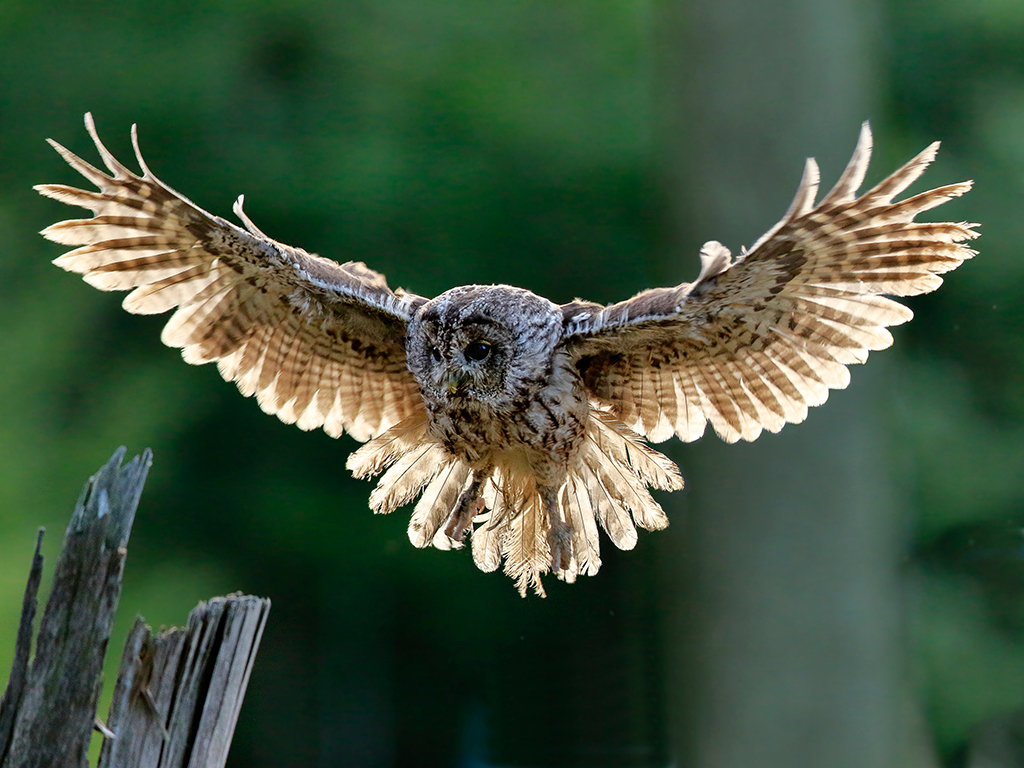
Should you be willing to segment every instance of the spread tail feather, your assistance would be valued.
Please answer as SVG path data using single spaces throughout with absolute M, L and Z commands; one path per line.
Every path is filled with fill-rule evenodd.
M 572 529 L 573 552 L 568 567 L 555 575 L 570 583 L 580 575 L 596 575 L 601 565 L 598 525 L 605 530 L 615 547 L 631 550 L 637 541 L 637 526 L 656 531 L 669 525 L 667 517 L 648 489 L 678 490 L 684 484 L 677 467 L 665 456 L 653 450 L 620 421 L 601 411 L 593 410 L 584 441 L 557 496 L 560 513 Z M 471 467 L 451 455 L 428 435 L 426 418 L 418 415 L 404 420 L 351 455 L 347 466 L 357 478 L 384 473 L 370 498 L 373 511 L 386 514 L 422 494 L 412 513 L 407 535 L 415 547 L 459 548 L 461 544 L 444 535 L 444 526 L 472 477 Z M 475 517 L 471 543 L 474 561 L 482 571 L 495 571 L 501 564 L 523 596 L 530 590 L 544 597 L 541 576 L 551 570 L 551 554 L 547 536 L 551 527 L 535 477 L 528 466 L 499 459 L 493 472 L 480 489 L 485 511 Z

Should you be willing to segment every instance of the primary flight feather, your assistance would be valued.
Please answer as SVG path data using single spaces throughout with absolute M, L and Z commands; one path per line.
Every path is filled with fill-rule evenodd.
M 59 222 L 42 231 L 49 240 L 77 247 L 54 261 L 101 290 L 131 290 L 122 306 L 131 313 L 150 314 L 174 310 L 161 336 L 191 364 L 215 362 L 222 376 L 286 423 L 369 442 L 351 455 L 347 466 L 358 478 L 383 473 L 369 501 L 375 512 L 389 512 L 416 499 L 408 531 L 414 546 L 459 547 L 470 533 L 474 560 L 486 572 L 503 565 L 523 595 L 530 588 L 543 595 L 542 574 L 549 571 L 570 582 L 601 567 L 598 526 L 623 550 L 636 545 L 636 526 L 660 530 L 669 522 L 648 489 L 677 490 L 684 484 L 675 464 L 643 442 L 700 438 L 709 422 L 725 441 L 754 440 L 764 430 L 776 432 L 849 383 L 848 366 L 893 343 L 887 328 L 910 320 L 911 310 L 883 295 L 907 296 L 936 290 L 943 274 L 973 256 L 974 223 L 917 223 L 916 216 L 970 190 L 971 182 L 948 185 L 894 201 L 934 160 L 938 142 L 859 197 L 871 150 L 871 130 L 864 124 L 853 157 L 834 188 L 817 205 L 818 166 L 808 159 L 796 196 L 781 221 L 737 257 L 714 240 L 701 248 L 701 270 L 695 282 L 649 290 L 607 307 L 579 300 L 559 306 L 529 291 L 504 285 L 456 287 L 433 299 L 389 288 L 383 276 L 359 262 L 338 263 L 267 238 L 243 213 L 241 196 L 233 208 L 244 228 L 204 211 L 157 179 L 143 161 L 134 126 L 132 137 L 141 177 L 123 166 L 101 143 L 89 114 L 85 123 L 108 173 L 99 170 L 55 142 L 49 143 L 100 192 L 59 185 L 36 186 L 41 194 L 92 211 L 93 217 Z

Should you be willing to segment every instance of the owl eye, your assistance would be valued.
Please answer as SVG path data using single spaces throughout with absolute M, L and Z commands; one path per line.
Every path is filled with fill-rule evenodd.
M 482 342 L 471 342 L 465 349 L 465 356 L 469 359 L 475 361 L 481 361 L 488 357 L 492 349 L 492 345 Z
M 442 357 L 438 346 L 431 346 L 431 353 L 432 357 L 436 362 L 440 362 Z

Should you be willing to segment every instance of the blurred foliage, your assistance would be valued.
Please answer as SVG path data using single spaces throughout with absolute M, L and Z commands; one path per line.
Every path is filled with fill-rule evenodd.
M 128 126 L 136 121 L 148 164 L 158 176 L 212 212 L 224 214 L 243 190 L 248 214 L 270 236 L 340 260 L 363 259 L 396 284 L 430 296 L 458 283 L 509 282 L 566 302 L 577 294 L 598 301 L 618 300 L 652 283 L 663 214 L 653 127 L 660 112 L 652 97 L 654 3 L 642 0 L 545 2 L 254 0 L 129 4 L 10 0 L 0 5 L 0 219 L 3 230 L 0 374 L 0 627 L 15 626 L 36 526 L 46 524 L 51 558 L 81 483 L 120 445 L 153 447 L 156 458 L 133 537 L 116 645 L 137 612 L 156 625 L 181 622 L 196 600 L 237 589 L 271 596 L 275 604 L 233 751 L 233 765 L 441 765 L 521 754 L 525 732 L 555 764 L 667 764 L 658 673 L 657 601 L 651 557 L 607 551 L 602 575 L 567 588 L 552 582 L 549 600 L 520 600 L 505 578 L 476 572 L 468 556 L 409 547 L 402 514 L 376 519 L 365 508 L 370 486 L 348 478 L 343 462 L 355 443 L 280 425 L 208 370 L 188 366 L 157 341 L 163 318 L 126 316 L 113 296 L 99 294 L 48 264 L 60 251 L 34 233 L 68 211 L 31 193 L 31 183 L 77 181 L 42 140 L 49 135 L 94 162 L 80 116 L 90 109 L 109 148 L 129 158 Z M 887 1 L 879 76 L 888 112 L 872 118 L 886 168 L 938 137 L 946 144 L 932 182 L 976 178 L 978 190 L 957 204 L 955 216 L 983 223 L 982 256 L 955 273 L 939 293 L 913 302 L 917 320 L 901 331 L 890 403 L 893 451 L 914 525 L 908 536 L 908 642 L 932 727 L 945 754 L 956 754 L 979 722 L 1024 706 L 1024 482 L 1024 332 L 1021 193 L 1024 180 L 1024 11 L 1019 3 Z M 0 662 L 12 656 L 14 632 L 0 632 Z M 684 253 L 677 279 L 696 274 L 696 257 Z M 521 732 L 488 730 L 501 721 L 518 723 Z M 693 233 L 694 252 L 713 233 Z
M 957 212 L 967 220 L 982 222 L 981 255 L 940 291 L 915 305 L 916 320 L 907 327 L 908 357 L 894 394 L 894 437 L 916 523 L 909 566 L 917 574 L 910 594 L 912 653 L 940 749 L 954 757 L 983 722 L 1003 712 L 1021 712 L 1024 696 L 1019 681 L 1024 678 L 1024 334 L 1024 306 L 1019 297 L 1024 280 L 1024 263 L 1019 256 L 1024 227 L 1019 211 L 1024 189 L 1024 61 L 1019 52 L 1024 36 L 1024 6 L 994 0 L 968 5 L 904 0 L 889 3 L 889 101 L 893 124 L 909 134 L 944 138 L 946 173 L 976 179 L 976 188 Z

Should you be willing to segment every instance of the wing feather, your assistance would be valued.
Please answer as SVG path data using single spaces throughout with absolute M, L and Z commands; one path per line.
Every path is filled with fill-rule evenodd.
M 894 198 L 918 179 L 937 154 L 936 142 L 858 198 L 856 194 L 865 177 L 871 150 L 871 132 L 865 122 L 852 158 L 832 190 L 815 206 L 819 175 L 813 159 L 807 162 L 796 195 L 783 218 L 734 261 L 723 245 L 710 241 L 701 250 L 701 273 L 694 283 L 645 291 L 629 300 L 605 307 L 578 300 L 563 306 L 565 342 L 596 405 L 655 442 L 674 434 L 687 441 L 701 437 L 708 421 L 726 441 L 753 440 L 764 430 L 775 431 L 806 417 L 807 407 L 824 403 L 830 391 L 849 384 L 848 365 L 865 362 L 870 351 L 888 348 L 894 339 L 886 327 L 908 322 L 912 311 L 884 295 L 909 296 L 936 290 L 945 274 L 977 253 L 965 244 L 977 236 L 974 223 L 917 222 L 914 217 L 970 190 L 971 182 L 946 185 L 894 202 Z
M 94 192 L 58 184 L 35 187 L 42 195 L 91 210 L 94 217 L 57 222 L 42 232 L 49 239 L 75 248 L 54 260 L 59 267 L 77 273 L 101 291 L 130 290 L 122 306 L 136 315 L 174 311 L 160 336 L 166 345 L 181 348 L 185 361 L 195 364 L 217 362 L 222 377 L 235 382 L 242 394 L 256 396 L 261 408 L 305 429 L 320 427 L 335 437 L 347 431 L 361 441 L 376 436 L 423 407 L 417 386 L 405 364 L 404 338 L 408 322 L 424 298 L 389 289 L 383 277 L 359 262 L 340 264 L 266 238 L 241 210 L 241 197 L 234 208 L 246 229 L 203 211 L 155 177 L 142 159 L 134 126 L 131 136 L 142 175 L 136 175 L 113 157 L 99 139 L 91 115 L 85 115 L 87 129 L 108 172 L 101 171 L 57 143 L 49 142 L 71 167 L 100 189 Z

